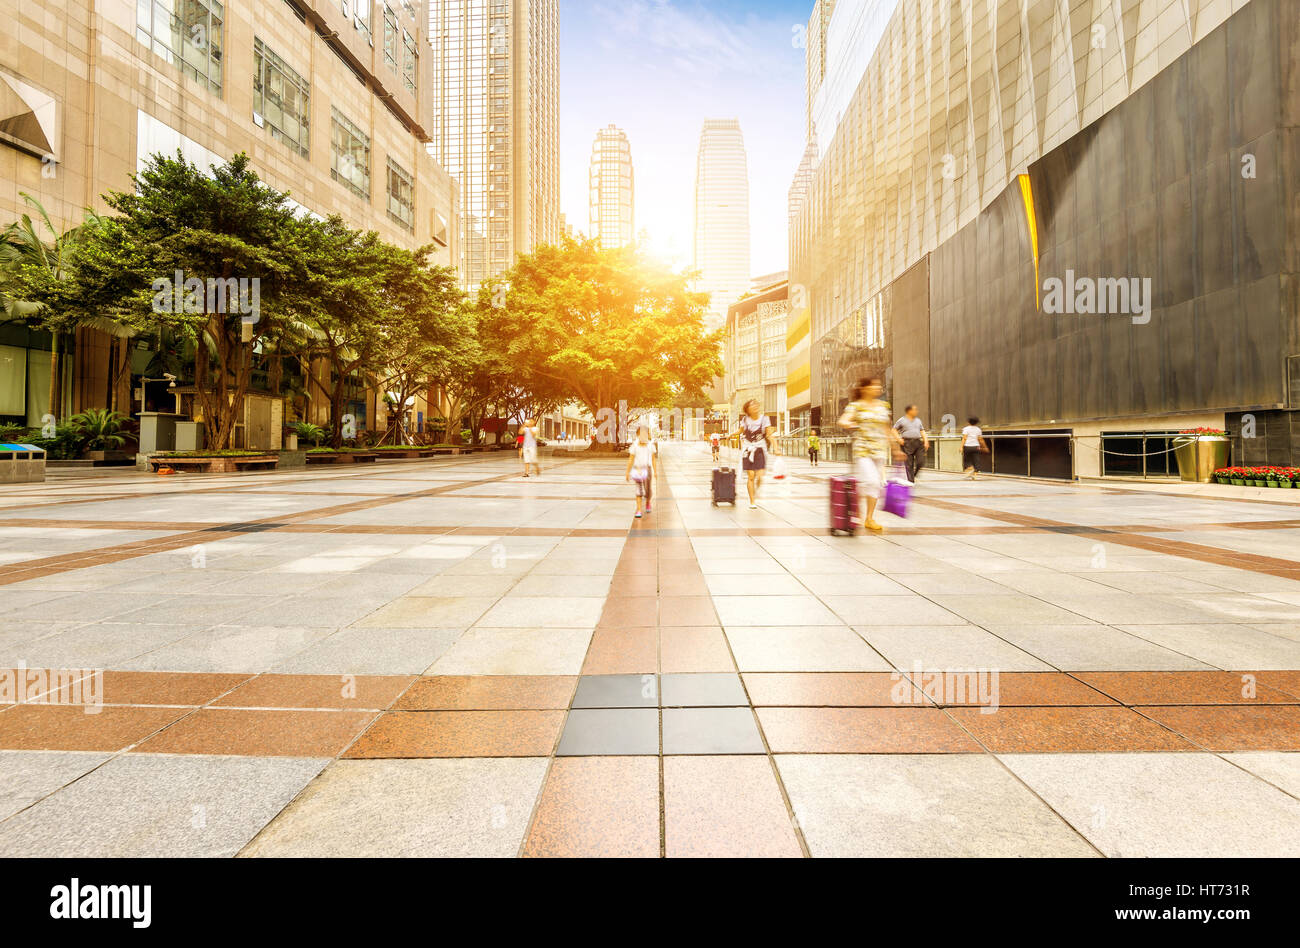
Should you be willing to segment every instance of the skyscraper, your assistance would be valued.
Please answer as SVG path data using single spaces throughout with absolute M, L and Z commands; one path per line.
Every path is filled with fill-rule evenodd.
M 700 274 L 698 289 L 711 294 L 709 328 L 716 328 L 725 322 L 729 306 L 750 289 L 750 265 L 749 190 L 745 144 L 739 121 L 734 120 L 706 120 L 702 130 L 697 160 L 695 201 L 694 267 Z
M 634 240 L 634 175 L 629 141 L 624 131 L 612 125 L 598 131 L 593 145 L 590 169 L 590 235 L 606 247 L 625 246 Z
M 471 287 L 510 267 L 516 255 L 559 238 L 559 0 L 430 0 L 430 43 L 433 50 L 436 117 L 430 151 L 460 185 L 460 268 L 462 283 Z

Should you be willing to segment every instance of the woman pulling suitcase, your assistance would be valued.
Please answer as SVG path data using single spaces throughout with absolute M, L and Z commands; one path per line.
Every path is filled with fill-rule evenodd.
M 880 378 L 870 377 L 862 380 L 854 389 L 853 399 L 839 420 L 840 426 L 851 430 L 857 498 L 866 498 L 866 513 L 863 523 L 869 531 L 880 533 L 884 528 L 874 520 L 874 515 L 884 484 L 884 473 L 891 456 L 897 461 L 903 458 L 901 437 L 893 427 L 890 404 L 882 398 L 883 388 Z

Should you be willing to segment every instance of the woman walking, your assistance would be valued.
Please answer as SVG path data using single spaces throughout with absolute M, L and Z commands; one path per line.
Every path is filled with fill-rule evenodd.
M 625 476 L 627 481 L 636 485 L 636 518 L 642 518 L 644 512 L 649 512 L 655 473 L 656 448 L 650 439 L 649 430 L 646 426 L 642 425 L 637 428 L 637 440 L 633 442 L 629 450 L 629 461 Z
M 524 420 L 520 432 L 519 451 L 523 467 L 523 477 L 528 478 L 530 466 L 536 475 L 540 476 L 540 466 L 538 462 L 539 447 L 535 425 L 532 420 Z
M 988 453 L 989 450 L 977 417 L 969 417 L 967 426 L 962 431 L 963 440 L 962 444 L 963 470 L 969 480 L 977 480 L 977 461 L 979 453 Z
M 775 429 L 766 415 L 761 414 L 758 400 L 751 399 L 744 404 L 740 422 L 742 468 L 746 473 L 750 509 L 757 509 L 757 496 L 767 464 L 768 451 L 775 453 L 772 446 L 772 439 Z
M 874 520 L 874 515 L 884 484 L 884 472 L 892 454 L 895 460 L 902 459 L 901 438 L 892 425 L 890 404 L 882 398 L 883 387 L 879 378 L 871 377 L 862 380 L 853 390 L 853 399 L 839 420 L 840 426 L 851 430 L 854 462 L 858 496 L 865 499 L 866 513 L 863 523 L 868 530 L 879 534 L 884 528 Z

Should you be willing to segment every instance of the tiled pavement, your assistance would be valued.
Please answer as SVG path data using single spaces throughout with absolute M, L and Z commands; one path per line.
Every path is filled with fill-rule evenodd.
M 163 479 L 133 473 L 0 488 L 0 670 L 102 669 L 102 708 L 88 715 L 67 681 L 0 702 L 0 855 L 673 855 L 1300 855 L 1300 504 L 926 475 L 909 520 L 887 519 L 886 537 L 830 538 L 825 531 L 827 466 L 794 462 L 789 485 L 770 484 L 760 511 L 709 505 L 707 454 L 695 445 L 665 450 L 665 482 L 654 513 L 635 523 L 621 464 L 561 457 L 538 479 L 520 480 L 513 457 L 446 459 L 368 469 Z

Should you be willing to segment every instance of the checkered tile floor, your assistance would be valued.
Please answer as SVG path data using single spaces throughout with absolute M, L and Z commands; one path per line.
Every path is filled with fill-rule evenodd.
M 885 537 L 830 538 L 825 531 L 827 465 L 794 462 L 788 484 L 766 484 L 759 510 L 710 506 L 705 448 L 669 445 L 654 513 L 636 522 L 621 464 L 563 456 L 526 481 L 508 456 L 397 463 L 374 469 L 161 479 L 131 474 L 0 488 L 0 847 L 3 855 L 988 856 L 1296 855 L 1300 846 L 1300 504 L 926 474 L 908 520 L 885 517 Z

